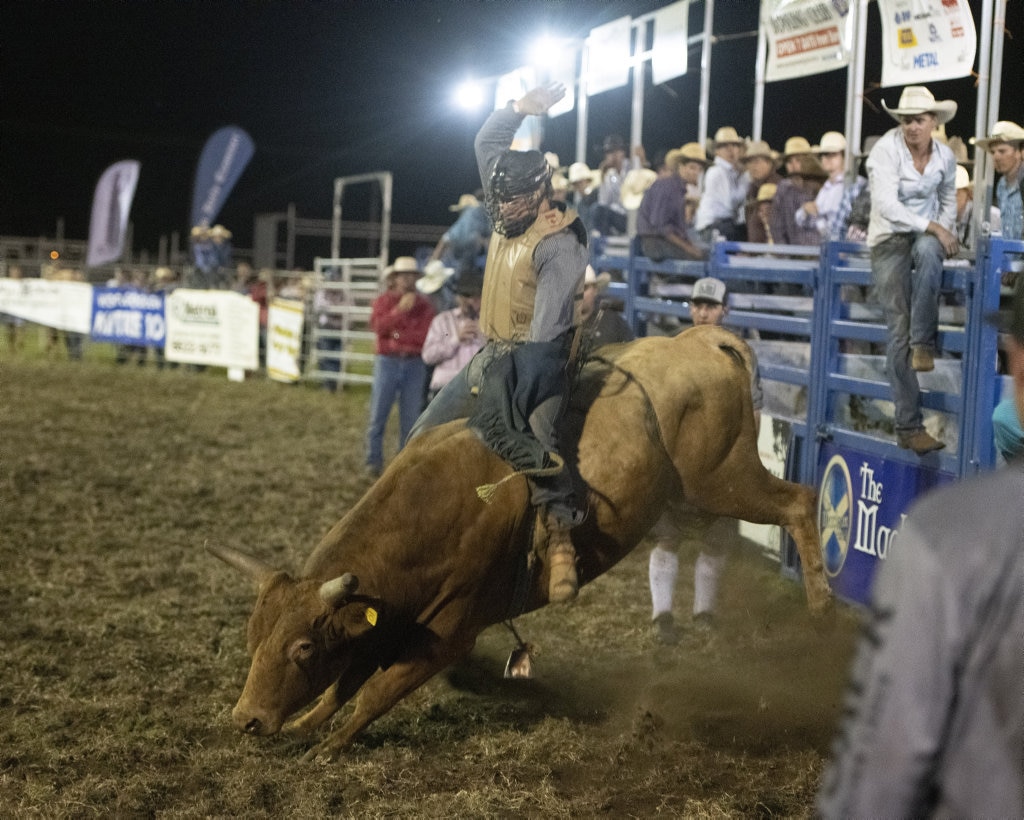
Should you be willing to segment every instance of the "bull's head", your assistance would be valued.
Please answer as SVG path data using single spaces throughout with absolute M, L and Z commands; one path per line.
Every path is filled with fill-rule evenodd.
M 376 613 L 365 600 L 356 602 L 350 600 L 358 585 L 356 577 L 348 573 L 329 581 L 297 580 L 253 557 L 229 548 L 207 546 L 212 554 L 253 578 L 259 586 L 258 600 L 247 626 L 247 646 L 252 662 L 242 694 L 232 713 L 234 723 L 242 731 L 258 735 L 270 735 L 278 732 L 289 717 L 309 703 L 343 675 L 353 660 L 353 642 L 375 624 Z

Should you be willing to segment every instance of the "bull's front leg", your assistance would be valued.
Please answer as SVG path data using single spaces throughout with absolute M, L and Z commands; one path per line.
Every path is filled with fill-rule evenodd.
M 372 722 L 386 713 L 405 697 L 439 672 L 469 652 L 473 647 L 475 639 L 457 646 L 432 647 L 429 651 L 401 660 L 370 678 L 359 692 L 354 709 L 340 727 L 305 755 L 303 759 L 331 762 L 352 743 L 353 739 Z
M 353 697 L 377 669 L 376 664 L 370 661 L 363 661 L 355 664 L 344 672 L 335 683 L 324 692 L 312 709 L 284 727 L 283 732 L 296 737 L 307 737 L 311 735 Z

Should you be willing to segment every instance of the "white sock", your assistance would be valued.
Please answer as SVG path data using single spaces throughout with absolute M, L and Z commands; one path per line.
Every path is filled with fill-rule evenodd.
M 653 618 L 665 612 L 672 613 L 673 595 L 678 573 L 679 560 L 677 554 L 656 545 L 651 551 L 649 563 L 649 582 L 652 602 Z
M 696 560 L 694 574 L 694 597 L 693 614 L 714 613 L 720 577 L 725 564 L 726 555 L 710 555 L 702 551 Z

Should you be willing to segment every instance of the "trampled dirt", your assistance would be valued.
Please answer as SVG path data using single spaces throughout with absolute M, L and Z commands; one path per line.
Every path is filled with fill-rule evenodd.
M 368 486 L 361 467 L 368 394 L 360 388 L 337 395 L 263 381 L 228 383 L 222 373 L 124 369 L 92 354 L 84 362 L 16 360 L 0 355 L 0 813 L 5 816 L 502 817 L 517 814 L 533 817 L 808 817 L 839 710 L 856 618 L 842 607 L 831 631 L 818 630 L 806 612 L 802 589 L 750 550 L 733 554 L 724 581 L 718 626 L 711 634 L 688 629 L 678 647 L 658 647 L 650 638 L 646 543 L 583 592 L 573 606 L 541 610 L 516 621 L 519 632 L 537 647 L 534 680 L 505 681 L 501 675 L 514 639 L 502 625 L 485 631 L 472 655 L 425 686 L 368 729 L 339 763 L 328 766 L 300 762 L 309 745 L 285 738 L 255 739 L 237 733 L 229 718 L 248 669 L 243 627 L 255 598 L 252 583 L 204 552 L 205 541 L 244 549 L 291 571 Z M 684 621 L 689 608 L 694 544 L 683 560 L 675 614 Z

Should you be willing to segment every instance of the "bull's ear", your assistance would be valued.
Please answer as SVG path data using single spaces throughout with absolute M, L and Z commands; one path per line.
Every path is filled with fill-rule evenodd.
M 261 584 L 277 571 L 274 567 L 255 557 L 229 547 L 206 544 L 206 550 L 216 557 L 253 578 L 257 583 Z
M 321 585 L 319 592 L 320 598 L 329 608 L 336 609 L 344 604 L 348 597 L 352 595 L 358 587 L 358 578 L 350 573 L 346 573 L 341 576 L 330 580 Z

